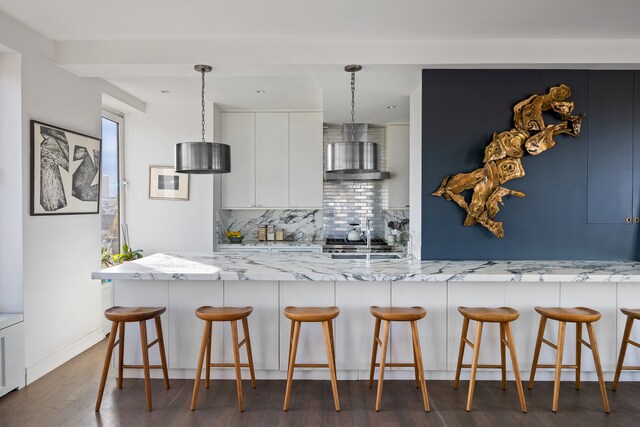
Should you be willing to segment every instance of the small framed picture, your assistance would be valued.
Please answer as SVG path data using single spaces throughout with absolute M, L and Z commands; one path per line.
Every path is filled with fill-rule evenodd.
M 189 174 L 176 173 L 172 166 L 157 166 L 153 165 L 149 167 L 149 199 L 174 200 L 189 200 Z
M 31 120 L 31 144 L 30 215 L 50 215 L 95 214 L 99 213 L 99 208 L 101 177 L 101 139 L 69 130 L 53 125 Z

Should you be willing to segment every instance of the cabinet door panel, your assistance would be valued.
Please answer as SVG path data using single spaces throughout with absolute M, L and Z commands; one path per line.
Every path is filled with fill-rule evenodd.
M 221 113 L 221 141 L 231 146 L 231 172 L 222 176 L 222 207 L 227 208 L 231 207 L 240 208 L 253 207 L 255 203 L 255 146 L 254 142 L 255 134 L 254 113 Z
M 633 139 L 633 73 L 629 71 L 595 71 L 589 73 L 589 100 L 588 113 L 585 119 L 588 123 L 588 204 L 587 223 L 598 224 L 606 224 L 625 223 L 627 217 L 632 217 Z
M 289 203 L 289 178 L 288 174 L 289 156 L 289 113 L 256 113 L 255 120 L 256 174 L 256 207 L 287 207 Z
M 386 127 L 386 146 L 389 168 L 391 175 L 389 182 L 389 208 L 403 208 L 409 205 L 409 125 L 390 125 Z
M 634 71 L 634 105 L 633 144 L 633 152 L 634 156 L 633 163 L 633 182 L 635 183 L 633 187 L 633 218 L 640 217 L 640 71 Z
M 262 281 L 224 281 L 224 306 L 252 306 L 254 310 L 248 319 L 254 364 L 255 370 L 277 370 L 279 366 L 278 325 L 278 282 Z M 224 359 L 226 363 L 233 363 L 233 352 L 229 322 L 224 323 Z M 246 352 L 244 346 L 240 350 L 240 358 L 242 363 L 246 363 Z M 242 323 L 238 321 L 238 333 L 239 341 L 243 339 Z
M 323 187 L 323 115 L 319 112 L 301 112 L 299 113 L 290 113 L 290 154 L 289 163 L 290 185 L 290 207 L 322 207 Z
M 617 302 L 618 309 L 623 308 L 637 308 L 640 304 L 636 303 L 640 300 L 640 288 L 637 283 L 618 283 Z M 616 357 L 619 357 L 619 352 L 627 318 L 628 317 L 618 310 L 617 315 L 616 352 Z M 628 345 L 625 355 L 624 366 L 640 366 L 640 350 L 632 345 Z M 640 321 L 636 320 L 633 325 L 631 333 L 630 339 L 636 342 L 640 342 Z M 637 381 L 640 377 L 640 372 L 635 372 L 623 371 L 620 377 L 620 381 L 631 380 Z

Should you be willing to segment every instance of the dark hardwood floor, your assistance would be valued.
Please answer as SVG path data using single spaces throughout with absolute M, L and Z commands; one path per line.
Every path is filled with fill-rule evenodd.
M 282 411 L 285 387 L 284 381 L 258 381 L 257 390 L 252 390 L 247 380 L 244 384 L 245 413 L 237 412 L 235 381 L 213 381 L 210 389 L 201 388 L 197 411 L 189 411 L 193 382 L 188 380 L 171 380 L 171 390 L 164 390 L 162 380 L 152 380 L 154 411 L 146 412 L 143 380 L 125 379 L 123 390 L 117 390 L 115 380 L 109 380 L 100 413 L 93 411 L 106 344 L 102 342 L 25 388 L 0 398 L 0 426 L 211 426 L 473 426 L 547 426 L 602 425 L 631 426 L 640 424 L 640 383 L 622 382 L 616 393 L 608 391 L 613 413 L 608 415 L 603 412 L 597 382 L 583 383 L 581 391 L 577 392 L 571 382 L 563 383 L 558 414 L 551 413 L 552 382 L 538 382 L 532 391 L 525 390 L 529 413 L 521 414 L 514 383 L 509 383 L 506 391 L 501 391 L 499 382 L 477 381 L 473 412 L 465 412 L 467 383 L 463 382 L 458 391 L 453 390 L 452 381 L 427 381 L 432 412 L 423 412 L 420 394 L 412 381 L 386 381 L 381 412 L 375 413 L 375 390 L 369 390 L 366 381 L 339 381 L 339 389 L 342 412 L 334 412 L 330 381 L 294 381 L 289 412 Z

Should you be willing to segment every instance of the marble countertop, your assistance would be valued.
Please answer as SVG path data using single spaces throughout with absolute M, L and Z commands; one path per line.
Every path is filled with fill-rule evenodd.
M 328 254 L 312 253 L 240 253 L 158 253 L 141 259 L 105 269 L 92 274 L 93 279 L 146 280 L 253 280 L 286 281 L 438 281 L 503 282 L 507 281 L 522 282 L 640 282 L 640 262 L 624 261 L 420 261 L 407 259 L 366 261 L 362 260 L 332 260 Z

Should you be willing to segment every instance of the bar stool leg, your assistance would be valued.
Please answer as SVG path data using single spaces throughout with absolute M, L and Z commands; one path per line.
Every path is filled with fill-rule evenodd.
M 380 328 L 381 318 L 375 318 L 374 334 L 372 351 L 371 360 L 370 372 L 369 381 L 369 388 L 371 389 L 373 386 L 373 382 L 374 376 L 375 366 L 377 355 L 377 350 Z
M 252 388 L 254 389 L 256 388 L 256 384 L 254 368 L 250 338 L 248 322 L 246 317 L 242 319 L 243 330 L 246 340 L 246 344 L 245 344 L 247 355 L 250 372 Z
M 329 333 L 330 340 L 331 344 L 331 349 L 333 358 L 333 362 L 335 368 L 336 367 L 335 352 L 335 347 L 333 329 L 333 321 L 331 320 L 327 322 Z
M 580 390 L 581 359 L 582 343 L 582 336 L 582 322 L 576 322 L 576 367 L 575 374 L 576 390 Z
M 291 393 L 291 387 L 298 344 L 299 336 L 300 332 L 301 322 L 297 321 L 292 321 L 292 328 L 290 348 L 289 361 L 285 398 L 284 406 L 283 410 L 287 412 Z
M 617 366 L 613 383 L 612 387 L 612 391 L 616 391 L 621 373 L 628 344 L 634 320 L 631 316 L 627 316 L 627 318 L 623 335 L 621 345 Z
M 210 322 L 205 322 L 203 329 L 203 332 L 200 350 L 197 366 L 192 397 L 191 410 L 195 410 L 196 406 L 197 399 L 200 381 L 206 348 L 208 344 L 208 340 L 210 339 Z M 208 365 L 206 369 L 209 369 Z
M 596 338 L 595 332 L 594 328 L 593 323 L 587 323 L 586 325 L 589 336 L 590 343 L 596 369 L 599 384 L 603 402 L 604 409 L 606 413 L 610 413 L 610 409 L 602 370 Z
M 152 409 L 151 388 L 150 381 L 149 356 L 148 355 L 148 344 L 146 322 L 145 320 L 139 322 L 140 326 L 140 335 L 141 341 L 142 353 L 144 376 L 146 398 L 147 406 L 147 410 L 151 411 Z
M 381 353 L 378 384 L 377 390 L 376 405 L 376 411 L 380 411 L 381 402 L 383 386 L 384 376 L 384 371 L 385 367 L 387 350 L 389 333 L 390 326 L 390 322 L 385 320 L 383 324 L 383 329 L 381 349 Z
M 505 324 L 501 322 L 499 325 L 500 327 L 500 339 L 501 361 L 502 387 L 502 390 L 506 390 L 506 351 L 505 338 L 506 340 L 505 333 Z
M 555 368 L 554 391 L 553 398 L 552 411 L 557 412 L 559 398 L 562 361 L 566 328 L 566 322 L 559 322 L 558 338 L 557 343 L 556 367 Z
M 417 321 L 411 321 L 411 325 L 414 351 L 415 366 L 418 371 L 421 391 L 422 392 L 423 402 L 425 413 L 430 411 L 426 384 L 424 372 L 423 361 L 420 344 L 418 330 Z
M 455 391 L 458 389 L 461 370 L 462 363 L 466 345 L 465 340 L 467 336 L 469 323 L 469 319 L 465 317 L 463 321 L 463 325 L 461 335 L 456 373 L 455 377 L 454 386 Z
M 155 318 L 156 334 L 157 334 L 159 350 L 161 359 L 161 363 L 163 374 L 164 379 L 165 389 L 170 389 L 170 385 L 169 381 L 168 374 L 167 364 L 165 351 L 163 334 L 161 320 L 160 316 Z
M 540 321 L 536 342 L 533 360 L 531 368 L 530 377 L 528 385 L 528 389 L 531 390 L 533 387 L 536 371 L 538 364 L 539 354 L 541 349 L 542 341 L 544 335 L 547 319 L 545 316 L 541 316 Z
M 204 326 L 207 327 L 209 331 L 208 334 L 208 338 L 206 344 L 206 352 L 205 359 L 207 361 L 203 363 L 205 368 L 205 388 L 209 389 L 210 385 L 211 356 L 212 344 L 213 339 L 212 330 L 212 322 L 206 321 Z
M 95 411 L 99 411 L 100 409 L 102 399 L 105 385 L 108 373 L 114 346 L 115 339 L 117 334 L 118 326 L 119 322 L 113 321 L 112 325 L 107 346 L 107 350 L 103 367 L 102 375 L 97 398 L 95 409 Z
M 231 327 L 232 341 L 234 356 L 234 360 L 236 376 L 237 394 L 239 411 L 242 412 L 244 411 L 243 403 L 242 382 L 240 364 L 238 332 L 237 327 L 237 321 L 233 319 L 230 323 Z
M 119 346 L 118 350 L 119 354 L 118 373 L 118 389 L 123 389 L 123 378 L 124 352 L 125 332 L 125 328 L 126 322 L 119 322 Z
M 509 351 L 511 358 L 514 374 L 522 412 L 526 413 L 527 411 L 523 389 L 516 353 L 516 350 L 511 328 L 510 323 L 506 323 L 504 327 L 506 334 Z
M 416 354 L 415 345 L 412 345 L 413 352 L 414 366 L 414 372 L 416 388 L 420 388 L 419 371 L 417 358 Z
M 472 409 L 472 403 L 475 384 L 476 375 L 478 366 L 478 362 L 481 340 L 483 326 L 483 322 L 477 320 L 476 331 L 476 335 L 474 343 L 474 350 L 472 362 L 470 379 L 468 397 L 467 405 L 466 409 L 469 413 Z
M 338 394 L 337 383 L 336 364 L 335 366 L 334 358 L 331 341 L 329 323 L 331 320 L 322 322 L 325 344 L 329 368 L 330 372 L 331 382 L 334 401 L 336 412 L 340 412 L 340 406 Z

